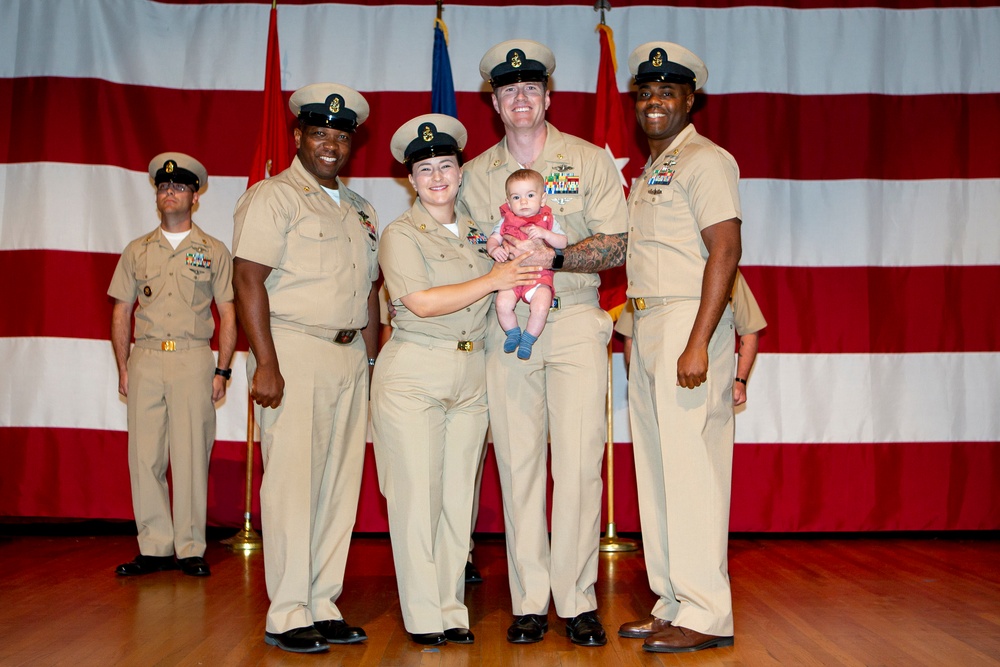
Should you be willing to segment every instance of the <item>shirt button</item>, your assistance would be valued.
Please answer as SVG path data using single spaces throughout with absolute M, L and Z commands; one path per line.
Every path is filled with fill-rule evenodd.
M 466 331 L 464 329 L 462 332 L 461 330 L 461 335 L 466 335 Z
M 442 254 L 440 256 L 442 259 L 446 257 L 444 256 L 446 255 Z
M 472 264 L 467 265 L 470 267 L 468 268 L 474 268 L 474 265 Z
M 320 239 L 321 238 L 324 236 L 322 232 L 320 232 L 319 235 Z

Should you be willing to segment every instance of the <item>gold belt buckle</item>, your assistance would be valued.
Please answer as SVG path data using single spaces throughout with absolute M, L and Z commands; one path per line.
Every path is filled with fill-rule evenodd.
M 646 304 L 644 298 L 639 297 L 634 299 L 633 300 L 633 305 L 636 310 L 646 310 Z
M 161 342 L 161 351 L 169 351 L 171 352 L 176 350 L 176 342 L 171 340 Z
M 469 352 L 473 351 L 474 347 L 474 341 L 458 341 L 457 345 L 457 349 L 461 351 Z
M 351 343 L 354 339 L 357 333 L 357 330 L 340 330 L 335 337 L 335 341 L 339 344 L 345 345 Z

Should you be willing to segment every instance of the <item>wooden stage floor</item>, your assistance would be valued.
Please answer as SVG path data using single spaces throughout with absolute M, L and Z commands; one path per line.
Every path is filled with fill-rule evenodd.
M 387 536 L 357 536 L 352 543 L 345 592 L 339 603 L 349 623 L 364 625 L 370 639 L 361 645 L 333 646 L 328 654 L 296 655 L 263 644 L 266 603 L 262 556 L 231 553 L 217 541 L 230 533 L 214 531 L 207 555 L 214 575 L 201 580 L 170 571 L 137 578 L 116 578 L 112 569 L 136 554 L 135 538 L 123 524 L 85 524 L 41 527 L 0 523 L 0 665 L 210 665 L 516 665 L 520 666 L 585 665 L 1000 665 L 1000 537 L 998 533 L 924 536 L 733 536 L 729 553 L 736 619 L 736 646 L 677 656 L 643 653 L 640 641 L 616 637 L 618 624 L 647 615 L 653 600 L 647 585 L 641 552 L 601 555 L 598 588 L 599 612 L 610 635 L 607 647 L 579 648 L 567 641 L 563 622 L 550 610 L 550 632 L 540 644 L 516 646 L 504 641 L 510 613 L 503 540 L 491 535 L 477 540 L 476 559 L 486 582 L 466 588 L 476 644 L 425 650 L 410 642 L 402 626 Z

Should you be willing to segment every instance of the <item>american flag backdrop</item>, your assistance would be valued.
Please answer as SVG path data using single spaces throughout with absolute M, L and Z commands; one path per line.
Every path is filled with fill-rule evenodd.
M 710 74 L 693 118 L 698 131 L 730 150 L 740 165 L 744 216 L 742 269 L 768 319 L 745 408 L 738 411 L 731 529 L 738 531 L 835 531 L 1000 529 L 1000 69 L 1000 7 L 995 1 L 907 0 L 875 6 L 864 0 L 769 0 L 751 5 L 732 0 L 668 3 L 614 0 L 606 19 L 616 40 L 620 97 L 632 139 L 624 174 L 630 180 L 640 172 L 647 148 L 632 114 L 627 59 L 633 47 L 653 39 L 679 42 L 706 60 Z M 231 244 L 233 206 L 245 187 L 260 127 L 270 3 L 131 0 L 3 0 L 0 17 L 0 516 L 131 519 L 126 450 L 126 416 L 109 339 L 111 304 L 104 294 L 123 246 L 158 223 L 147 168 L 150 157 L 167 149 L 190 153 L 206 164 L 210 178 L 194 218 L 206 231 Z M 371 117 L 357 134 L 346 182 L 374 203 L 384 227 L 411 204 L 403 169 L 390 157 L 389 138 L 402 121 L 430 110 L 435 1 L 315 2 L 285 0 L 277 4 L 283 95 L 310 82 L 336 81 L 360 90 L 371 104 Z M 565 132 L 593 138 L 599 53 L 598 16 L 588 2 L 521 3 L 468 0 L 444 4 L 458 115 L 470 132 L 467 154 L 474 157 L 502 135 L 477 66 L 487 47 L 509 38 L 530 38 L 550 45 L 557 59 L 549 119 Z M 210 522 L 240 526 L 246 423 L 246 342 L 241 339 L 228 398 L 221 407 L 211 473 Z M 623 368 L 616 353 L 614 385 L 618 530 L 637 530 Z M 369 457 L 358 530 L 386 530 Z M 480 516 L 479 529 L 500 530 L 499 511 Z

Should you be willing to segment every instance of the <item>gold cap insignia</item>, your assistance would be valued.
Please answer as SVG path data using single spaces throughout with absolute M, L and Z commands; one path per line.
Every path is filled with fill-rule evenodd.
M 510 61 L 511 66 L 515 68 L 521 67 L 523 63 L 518 53 L 515 51 Z
M 660 49 L 654 52 L 651 64 L 655 67 L 663 67 L 663 58 L 664 54 Z
M 341 108 L 341 102 L 340 97 L 335 97 L 330 103 L 329 108 L 332 113 L 336 114 L 340 112 Z
M 166 173 L 170 174 L 173 173 L 175 166 L 175 162 L 171 160 L 168 160 L 165 164 L 164 168 Z
M 421 137 L 425 142 L 431 142 L 434 138 L 434 134 L 430 126 L 431 125 L 425 125 L 422 130 Z

